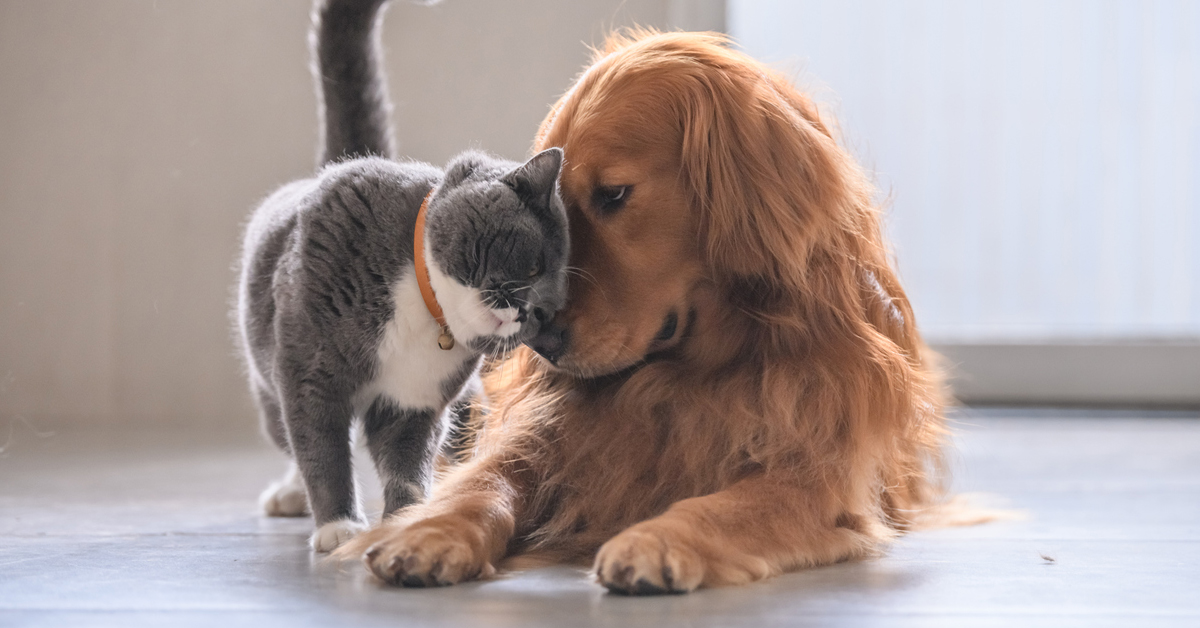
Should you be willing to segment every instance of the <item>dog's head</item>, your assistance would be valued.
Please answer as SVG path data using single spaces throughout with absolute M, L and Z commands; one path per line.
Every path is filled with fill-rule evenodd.
M 704 309 L 728 308 L 735 292 L 737 302 L 771 298 L 765 292 L 806 290 L 812 260 L 838 245 L 838 234 L 873 228 L 875 223 L 837 224 L 858 221 L 846 205 L 869 205 L 853 195 L 870 195 L 870 186 L 854 180 L 858 169 L 834 142 L 811 104 L 782 78 L 711 34 L 639 32 L 612 38 L 594 63 L 556 104 L 541 126 L 535 148 L 563 147 L 566 159 L 559 184 L 570 219 L 572 250 L 568 305 L 530 346 L 561 368 L 584 377 L 608 374 L 636 365 L 648 356 L 692 341 L 688 330 L 696 320 L 715 320 Z

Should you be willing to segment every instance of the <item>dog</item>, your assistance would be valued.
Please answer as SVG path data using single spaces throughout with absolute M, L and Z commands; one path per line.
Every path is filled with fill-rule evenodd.
M 568 304 L 536 339 L 487 373 L 488 408 L 470 458 L 443 477 L 429 502 L 410 507 L 353 541 L 346 551 L 361 552 L 369 569 L 384 582 L 429 587 L 491 576 L 507 557 L 532 556 L 555 561 L 594 561 L 595 578 L 613 592 L 635 594 L 677 593 L 760 580 L 786 571 L 868 556 L 908 529 L 942 497 L 939 461 L 944 433 L 944 387 L 933 355 L 923 343 L 882 235 L 876 190 L 811 101 L 785 78 L 737 50 L 719 35 L 636 30 L 614 35 L 541 124 L 534 148 L 563 147 L 566 159 L 559 185 L 569 213 L 572 246 Z

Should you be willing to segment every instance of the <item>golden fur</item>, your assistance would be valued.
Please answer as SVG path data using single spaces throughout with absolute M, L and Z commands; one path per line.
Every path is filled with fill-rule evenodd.
M 473 458 L 448 473 L 428 503 L 412 507 L 351 543 L 346 552 L 363 552 L 370 570 L 386 581 L 414 585 L 443 584 L 489 575 L 505 557 L 533 553 L 564 560 L 592 559 L 599 582 L 618 592 L 653 593 L 749 582 L 793 569 L 865 556 L 908 527 L 939 493 L 930 476 L 937 462 L 943 426 L 941 382 L 916 329 L 910 305 L 889 261 L 873 186 L 846 150 L 838 145 L 812 103 L 785 79 L 710 34 L 634 32 L 614 37 L 542 124 L 535 147 L 563 146 L 567 158 L 560 185 L 571 218 L 573 275 L 568 308 L 559 315 L 570 331 L 569 350 L 554 367 L 524 348 L 491 369 L 487 382 L 490 410 L 479 432 Z M 609 215 L 598 210 L 595 190 L 631 185 L 625 206 Z M 655 339 L 672 311 L 680 327 L 672 337 Z

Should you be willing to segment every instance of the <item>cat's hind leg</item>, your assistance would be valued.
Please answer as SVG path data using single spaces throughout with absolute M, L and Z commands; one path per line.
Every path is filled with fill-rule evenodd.
M 364 417 L 364 428 L 368 448 L 376 465 L 385 493 L 385 517 L 399 509 L 425 499 L 432 485 L 435 459 L 446 437 L 448 426 L 443 414 L 430 409 L 404 409 L 381 395 L 371 405 Z
M 282 479 L 271 483 L 261 494 L 259 500 L 260 507 L 267 516 L 278 517 L 295 517 L 307 515 L 309 511 L 306 490 L 296 462 L 291 461 L 287 471 Z
M 293 517 L 306 515 L 309 511 L 306 490 L 298 468 L 294 460 L 290 460 L 287 471 L 281 480 L 273 482 L 260 495 L 259 502 L 261 509 L 267 516 L 282 517 Z M 261 415 L 263 429 L 278 448 L 291 457 L 291 448 L 289 444 L 280 406 L 274 395 L 263 386 L 255 383 L 254 388 L 255 396 Z
M 283 420 L 282 411 L 277 397 L 265 385 L 255 382 L 252 386 L 255 397 L 260 413 L 262 428 L 272 442 L 284 453 L 291 455 L 291 448 Z

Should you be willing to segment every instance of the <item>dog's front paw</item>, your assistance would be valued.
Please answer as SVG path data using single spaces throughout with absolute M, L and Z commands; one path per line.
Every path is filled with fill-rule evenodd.
M 595 562 L 594 571 L 598 582 L 613 592 L 630 595 L 648 595 L 691 592 L 700 585 L 704 576 L 704 562 L 701 556 L 678 539 L 674 539 L 668 534 L 643 524 L 629 529 L 611 539 L 600 548 Z
M 388 583 L 410 587 L 444 586 L 475 578 L 488 578 L 496 572 L 483 552 L 478 531 L 469 523 L 444 518 L 418 522 L 371 546 L 364 555 L 365 564 L 377 577 Z
M 330 552 L 353 538 L 360 533 L 367 529 L 366 525 L 360 521 L 349 519 L 340 519 L 322 524 L 313 534 L 310 539 L 311 546 L 314 551 L 323 553 Z

